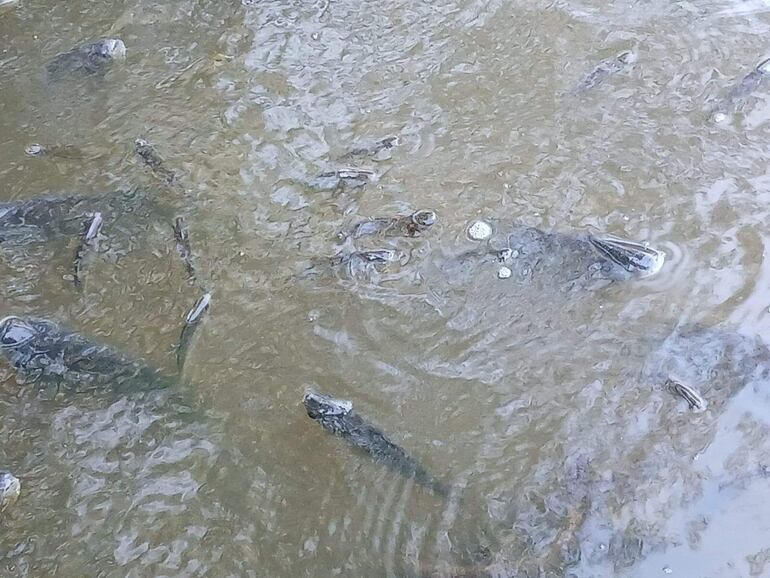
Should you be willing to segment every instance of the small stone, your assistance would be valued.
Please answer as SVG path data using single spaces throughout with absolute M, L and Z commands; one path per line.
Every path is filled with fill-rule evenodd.
M 501 279 L 507 279 L 511 277 L 512 273 L 511 269 L 507 267 L 501 267 L 498 272 L 498 278 Z
M 492 233 L 492 227 L 487 223 L 483 221 L 476 221 L 469 227 L 467 233 L 469 238 L 473 240 L 479 241 L 488 239 Z
M 663 568 L 663 572 L 666 574 L 672 574 L 673 570 L 670 567 L 666 566 Z
M 513 251 L 509 248 L 504 248 L 506 249 L 502 249 L 499 253 L 499 259 L 504 262 L 510 259 L 512 255 Z
M 713 121 L 716 123 L 720 123 L 724 122 L 727 118 L 727 114 L 720 112 L 718 112 L 713 115 Z

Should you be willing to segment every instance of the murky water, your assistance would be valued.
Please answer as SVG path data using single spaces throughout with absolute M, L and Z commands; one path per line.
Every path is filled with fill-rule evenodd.
M 195 336 L 181 383 L 170 392 L 45 397 L 2 364 L 0 464 L 22 478 L 23 496 L 3 517 L 0 550 L 3 576 L 515 576 L 770 576 L 767 452 L 770 448 L 768 264 L 770 85 L 760 87 L 718 124 L 709 117 L 717 101 L 766 56 L 770 5 L 762 1 L 462 1 L 363 3 L 345 0 L 139 3 L 23 2 L 0 10 L 0 179 L 2 200 L 134 189 L 144 191 L 150 205 L 105 224 L 106 246 L 89 264 L 85 287 L 78 293 L 69 279 L 76 238 L 2 248 L 1 314 L 46 316 L 172 373 L 183 317 L 205 288 L 215 295 L 210 313 Z M 480 246 L 464 233 L 477 217 L 491 221 L 499 238 L 513 222 L 559 231 L 603 231 L 648 242 L 668 253 L 664 268 L 652 278 L 594 287 L 573 287 L 549 267 L 498 280 L 496 263 L 455 260 Z M 309 386 L 347 400 L 452 489 L 446 500 L 370 460 L 308 419 L 300 400 Z M 45 62 L 85 40 L 107 35 L 124 39 L 128 58 L 102 74 L 47 82 Z M 410 213 L 421 207 L 436 210 L 439 222 L 421 236 L 342 239 L 337 233 L 366 218 Z M 352 248 L 397 250 L 397 262 L 351 270 L 327 266 L 327 258 Z M 179 176 L 178 189 L 161 183 L 132 152 L 137 136 L 152 142 Z M 348 165 L 374 169 L 375 182 L 338 191 L 317 184 L 316 175 Z M 594 65 L 627 49 L 635 50 L 637 61 L 588 91 L 574 90 Z M 172 215 L 187 222 L 200 284 L 189 282 L 170 235 Z M 709 406 L 697 413 L 663 387 L 669 376 L 697 387 Z M 376 155 L 342 159 L 346 152 L 395 135 L 401 144 Z M 77 154 L 32 158 L 23 153 L 29 143 L 77 147 Z

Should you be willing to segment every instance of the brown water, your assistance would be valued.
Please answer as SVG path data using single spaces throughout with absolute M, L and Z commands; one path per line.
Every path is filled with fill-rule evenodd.
M 2 200 L 144 187 L 187 219 L 201 283 L 214 293 L 214 304 L 193 345 L 178 394 L 44 398 L 2 364 L 0 464 L 22 478 L 23 498 L 1 519 L 2 576 L 432 576 L 769 576 L 767 455 L 770 443 L 769 354 L 760 341 L 768 336 L 770 212 L 770 87 L 761 88 L 721 125 L 708 119 L 714 102 L 766 55 L 770 5 L 762 1 L 458 1 L 362 3 L 347 0 L 141 3 L 25 1 L 0 11 L 0 177 Z M 75 239 L 2 252 L 1 314 L 46 316 L 171 372 L 183 316 L 200 294 L 177 258 L 165 213 L 156 220 L 125 218 L 105 230 L 112 250 L 91 262 L 84 292 L 77 293 L 68 280 Z M 666 265 L 651 279 L 567 292 L 547 278 L 498 280 L 495 266 L 447 267 L 452 257 L 478 245 L 465 237 L 466 226 L 481 216 L 501 227 L 515 220 L 549 230 L 601 230 L 649 242 L 667 252 Z M 347 400 L 454 490 L 445 501 L 348 447 L 306 417 L 300 398 L 309 385 Z M 438 211 L 439 222 L 421 238 L 357 240 L 358 248 L 396 248 L 400 262 L 353 276 L 324 269 L 323 260 L 341 250 L 337 232 L 364 218 L 400 214 L 424 207 Z M 119 35 L 127 45 L 127 60 L 100 76 L 47 84 L 44 62 L 86 39 Z M 351 162 L 377 170 L 377 182 L 336 194 L 310 185 L 350 149 L 389 135 L 400 137 L 400 147 Z M 188 194 L 183 204 L 133 156 L 133 140 L 141 135 L 156 145 Z M 572 90 L 597 63 L 625 49 L 637 51 L 637 63 L 584 94 Z M 662 387 L 670 373 L 698 387 L 710 404 L 697 414 Z M 31 143 L 78 146 L 82 158 L 27 158 L 23 148 Z M 320 261 L 319 275 L 301 274 Z

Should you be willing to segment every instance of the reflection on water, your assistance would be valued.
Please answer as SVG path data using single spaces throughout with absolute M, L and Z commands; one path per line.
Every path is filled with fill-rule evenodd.
M 764 57 L 770 18 L 765 2 L 444 1 L 437 3 L 288 2 L 55 3 L 31 0 L 0 9 L 0 201 L 139 190 L 143 203 L 104 210 L 102 237 L 78 292 L 71 280 L 78 235 L 0 244 L 1 315 L 46 316 L 173 375 L 183 319 L 204 290 L 213 292 L 212 307 L 185 352 L 183 378 L 166 392 L 46 397 L 2 365 L 0 463 L 22 479 L 22 497 L 3 517 L 0 545 L 4 576 L 82 576 L 85 567 L 102 576 L 546 576 L 763 575 L 767 568 L 765 495 L 768 445 L 767 247 L 770 90 L 759 81 L 716 123 L 711 115 Z M 605 232 L 665 250 L 666 261 L 657 276 L 609 283 L 583 283 L 596 255 L 519 245 L 501 263 L 496 239 L 509 239 L 511 224 L 570 234 Z M 346 400 L 451 490 L 444 499 L 314 425 L 301 405 L 309 386 Z M 120 36 L 127 58 L 98 73 L 47 80 L 45 62 L 83 41 Z M 345 236 L 361 221 L 410 215 L 421 208 L 435 211 L 439 219 L 426 230 Z M 628 49 L 637 57 L 586 90 L 575 90 L 583 78 Z M 698 390 L 708 409 L 696 413 L 664 386 L 670 377 Z M 149 169 L 133 150 L 138 137 L 152 144 L 175 179 Z M 178 256 L 173 227 L 178 216 L 187 226 L 195 280 Z M 496 237 L 488 243 L 469 240 L 466 228 L 480 218 L 493 224 Z M 37 142 L 51 154 L 24 153 Z

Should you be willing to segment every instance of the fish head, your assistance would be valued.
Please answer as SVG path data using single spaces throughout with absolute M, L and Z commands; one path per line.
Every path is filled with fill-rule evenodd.
M 418 227 L 422 228 L 426 228 L 431 226 L 435 223 L 437 219 L 437 215 L 434 211 L 430 210 L 417 210 L 411 217 L 412 222 Z
M 89 45 L 89 54 L 105 59 L 124 59 L 126 55 L 126 48 L 124 43 L 122 40 L 115 38 L 104 38 L 96 41 Z
M 624 65 L 630 65 L 634 63 L 638 59 L 636 52 L 632 50 L 624 50 L 617 55 L 617 60 Z
M 0 472 L 0 509 L 12 504 L 17 500 L 21 490 L 21 485 L 19 479 L 9 472 Z
M 0 350 L 15 349 L 20 347 L 32 341 L 38 337 L 38 330 L 33 326 L 23 319 L 15 316 L 9 316 L 0 320 Z
M 756 70 L 762 74 L 766 74 L 770 73 L 770 58 L 767 58 L 762 61 L 756 66 Z
M 313 419 L 322 419 L 328 417 L 340 417 L 352 412 L 352 402 L 345 400 L 336 399 L 321 393 L 310 390 L 303 395 L 303 403 L 306 409 L 308 416 Z
M 617 265 L 629 273 L 642 277 L 652 276 L 660 270 L 665 260 L 666 254 L 662 251 L 654 249 L 644 244 L 619 238 L 612 235 L 589 235 L 589 241 L 604 259 Z

